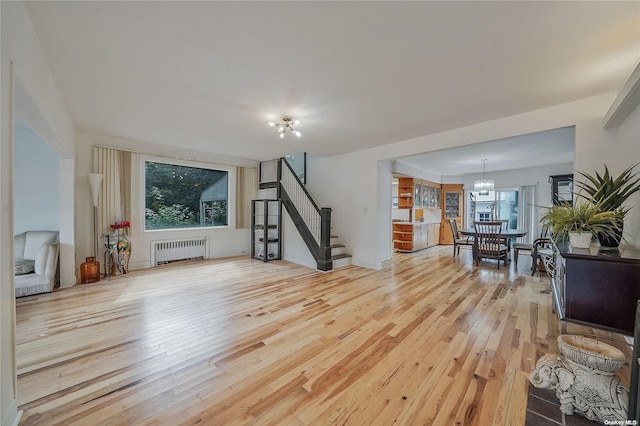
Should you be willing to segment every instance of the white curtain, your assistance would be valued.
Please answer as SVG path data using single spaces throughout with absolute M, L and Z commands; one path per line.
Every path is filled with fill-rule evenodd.
M 535 219 L 535 209 L 536 189 L 537 185 L 526 185 L 520 187 L 519 193 L 520 193 L 519 199 L 520 201 L 518 219 L 518 227 L 528 231 L 526 236 L 522 237 L 522 242 L 531 243 L 539 236 L 539 227 Z
M 257 198 L 258 184 L 258 174 L 256 168 L 237 167 L 236 204 L 236 228 L 249 228 L 251 220 L 250 214 L 251 200 Z
M 102 185 L 99 197 L 98 208 L 98 233 L 107 233 L 111 231 L 110 225 L 121 220 L 127 220 L 131 221 L 132 228 L 136 225 L 131 220 L 131 153 L 114 149 L 99 147 L 94 147 L 93 153 L 94 157 L 93 161 L 94 173 L 98 173 L 103 175 Z

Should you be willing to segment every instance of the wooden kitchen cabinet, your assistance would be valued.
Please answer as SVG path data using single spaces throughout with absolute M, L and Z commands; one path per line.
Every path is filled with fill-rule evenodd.
M 441 185 L 435 183 L 407 177 L 400 177 L 398 180 L 398 209 L 440 208 L 441 202 Z
M 409 210 L 408 215 L 404 215 L 402 219 L 393 222 L 392 231 L 393 247 L 396 251 L 409 252 L 419 250 L 439 244 L 440 236 L 440 223 L 433 223 L 432 220 L 439 220 L 441 213 L 434 214 L 432 210 L 427 214 L 426 209 L 436 209 L 441 207 L 441 185 L 431 182 L 404 176 L 398 176 L 397 209 Z M 430 222 L 423 222 L 427 218 Z
M 398 209 L 413 209 L 414 205 L 414 178 L 398 178 Z
M 462 220 L 464 213 L 463 184 L 442 184 L 442 220 L 440 228 L 440 244 L 453 244 L 453 237 L 449 222 L 450 218 L 456 220 L 458 228 L 462 228 Z
M 440 224 L 436 223 L 427 224 L 423 223 L 393 222 L 393 245 L 395 250 L 403 252 L 411 252 L 427 248 L 439 244 Z
M 434 246 L 439 244 L 440 236 L 440 224 L 434 223 L 436 224 L 430 224 L 428 230 L 428 242 L 427 246 L 430 247 Z
M 413 223 L 393 222 L 393 246 L 395 250 L 402 251 L 414 251 L 413 238 L 414 240 Z

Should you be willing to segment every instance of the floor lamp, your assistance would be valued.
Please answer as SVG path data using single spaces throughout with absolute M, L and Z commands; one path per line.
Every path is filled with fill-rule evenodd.
M 97 258 L 98 251 L 97 226 L 97 212 L 98 202 L 103 176 L 102 174 L 89 173 L 88 176 L 90 186 L 93 205 L 93 214 L 94 236 L 95 243 L 94 252 L 94 258 L 98 259 Z
M 86 283 L 95 282 L 100 280 L 100 266 L 98 260 L 98 233 L 97 214 L 98 200 L 100 192 L 103 175 L 101 174 L 90 173 L 88 176 L 91 192 L 93 207 L 93 236 L 95 244 L 94 245 L 94 256 L 91 261 L 88 257 L 86 260 L 81 266 L 81 282 Z

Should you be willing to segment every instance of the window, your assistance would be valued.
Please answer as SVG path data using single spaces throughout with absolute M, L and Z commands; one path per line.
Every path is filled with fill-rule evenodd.
M 499 220 L 508 220 L 508 229 L 517 229 L 518 221 L 518 207 L 519 191 L 515 190 L 505 189 L 506 190 L 489 191 L 489 195 L 481 195 L 475 191 L 471 191 L 472 197 L 472 205 L 471 209 L 475 212 L 475 216 L 472 220 L 480 221 Z
M 166 229 L 175 229 L 201 227 L 224 226 L 228 225 L 228 172 L 226 171 L 155 162 L 145 161 L 145 230 Z

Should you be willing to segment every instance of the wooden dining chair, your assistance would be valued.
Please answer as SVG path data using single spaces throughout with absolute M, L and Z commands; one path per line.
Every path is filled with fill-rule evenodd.
M 460 235 L 458 229 L 456 220 L 452 219 L 449 219 L 449 223 L 452 231 L 454 244 L 453 255 L 455 258 L 456 254 L 456 250 L 459 256 L 460 247 L 467 247 L 472 248 L 474 244 L 474 240 L 473 237 L 464 237 Z
M 531 251 L 532 263 L 531 272 L 531 276 L 534 276 L 536 271 L 538 270 L 538 266 L 541 262 L 544 265 L 543 258 L 552 255 L 553 249 L 552 251 L 553 244 L 551 238 L 539 238 L 534 241 L 533 247 Z
M 542 228 L 539 236 L 533 243 L 529 243 L 517 242 L 512 245 L 514 252 L 515 264 L 517 267 L 520 252 L 529 252 L 533 258 L 533 264 L 537 263 L 534 254 L 533 250 L 536 246 L 539 248 L 547 243 L 550 243 L 550 239 L 548 237 L 548 228 L 544 227 L 546 228 Z
M 503 260 L 504 264 L 507 265 L 508 253 L 508 248 L 501 239 L 502 221 L 488 221 L 478 222 L 474 222 L 476 245 L 476 265 L 478 265 L 481 258 L 496 259 L 497 261 L 497 267 L 499 270 L 500 260 Z
M 507 261 L 510 261 L 511 254 L 510 250 L 511 246 L 511 243 L 510 238 L 502 238 L 502 243 L 507 246 L 508 250 L 507 257 Z M 507 219 L 499 219 L 497 220 L 501 222 L 501 230 L 506 232 L 509 228 L 509 220 Z

